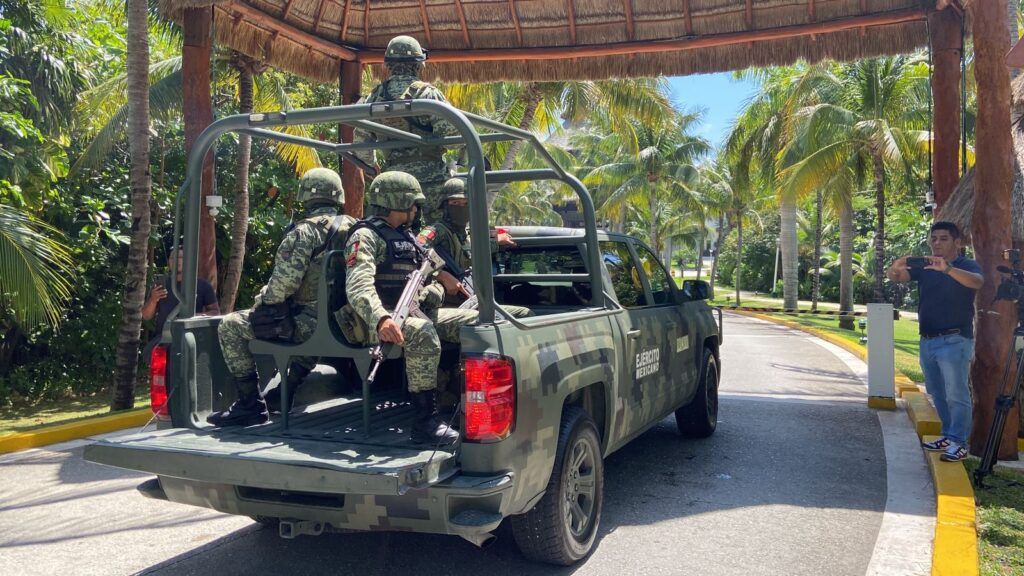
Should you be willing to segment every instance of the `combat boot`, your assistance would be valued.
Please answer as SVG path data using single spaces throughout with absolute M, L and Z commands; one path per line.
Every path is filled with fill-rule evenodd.
M 207 419 L 208 423 L 218 427 L 235 426 L 245 426 L 265 423 L 269 420 L 269 416 L 266 404 L 258 392 L 258 383 L 255 375 L 235 380 L 236 387 L 239 392 L 239 398 L 225 410 L 211 414 Z
M 287 377 L 288 391 L 288 400 L 289 412 L 295 407 L 294 401 L 298 389 L 302 384 L 307 376 L 313 371 L 309 368 L 295 363 L 291 363 L 289 368 Z M 280 383 L 275 387 L 270 389 L 264 394 L 263 398 L 269 408 L 276 413 L 280 413 L 281 409 L 281 385 Z
M 411 431 L 410 438 L 415 443 L 439 443 L 448 444 L 456 442 L 459 438 L 459 433 L 446 422 L 439 418 L 436 404 L 437 396 L 436 390 L 411 393 L 412 403 L 415 410 L 415 416 Z

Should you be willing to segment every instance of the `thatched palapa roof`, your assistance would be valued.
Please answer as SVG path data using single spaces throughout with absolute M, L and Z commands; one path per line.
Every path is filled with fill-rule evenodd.
M 380 64 L 386 43 L 399 33 L 414 36 L 432 52 L 425 77 L 450 81 L 553 80 L 695 74 L 830 58 L 844 60 L 910 51 L 927 43 L 925 14 L 934 3 L 915 0 L 161 0 L 161 11 L 179 20 L 184 9 L 214 5 L 215 41 L 271 65 L 322 82 L 337 81 L 341 60 Z
M 1011 122 L 1014 153 L 1014 183 L 1012 193 L 1012 237 L 1015 242 L 1024 241 L 1024 173 L 1021 168 L 1024 164 L 1024 75 L 1020 75 L 1012 82 Z M 974 176 L 975 170 L 972 166 L 966 173 L 941 211 L 939 217 L 943 220 L 954 222 L 966 236 L 970 235 L 972 227 L 971 223 L 975 204 Z

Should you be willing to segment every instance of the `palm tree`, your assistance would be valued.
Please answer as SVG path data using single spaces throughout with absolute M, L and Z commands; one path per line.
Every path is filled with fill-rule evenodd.
M 655 248 L 662 246 L 658 231 L 666 215 L 658 205 L 672 205 L 678 210 L 689 210 L 698 203 L 694 192 L 698 174 L 694 163 L 711 148 L 704 139 L 689 133 L 699 120 L 699 114 L 695 113 L 677 114 L 659 123 L 644 124 L 636 120 L 631 124 L 633 138 L 626 139 L 616 132 L 606 139 L 617 148 L 611 162 L 596 167 L 583 178 L 586 185 L 611 191 L 604 197 L 599 209 L 606 214 L 614 211 L 622 215 L 626 204 L 643 204 L 646 209 L 646 234 L 650 245 Z
M 123 310 L 116 351 L 116 367 L 111 410 L 121 410 L 133 407 L 135 383 L 140 342 L 141 308 L 145 292 L 150 228 L 150 213 L 151 183 L 149 169 L 150 135 L 149 110 L 149 83 L 148 79 L 149 59 L 147 0 L 127 0 L 127 24 L 128 28 L 127 57 L 128 101 L 129 105 L 128 128 L 130 155 L 130 185 L 132 193 L 132 229 L 123 300 Z
M 251 148 L 251 136 L 244 134 L 238 134 L 238 153 L 236 161 L 234 199 L 232 207 L 231 242 L 231 251 L 225 270 L 224 278 L 219 284 L 220 289 L 219 308 L 224 313 L 233 312 L 244 261 L 249 212 L 249 168 Z M 239 113 L 252 113 L 254 105 L 254 77 L 265 68 L 261 63 L 238 52 L 232 52 L 232 64 L 237 71 L 238 84 Z
M 706 169 L 706 177 L 713 194 L 723 201 L 724 213 L 729 226 L 734 227 L 737 231 L 736 267 L 734 281 L 736 304 L 741 306 L 741 284 L 743 261 L 744 225 L 751 222 L 760 223 L 760 212 L 768 205 L 772 198 L 769 192 L 764 188 L 750 185 L 749 180 L 735 177 L 727 163 L 722 162 L 727 158 L 720 158 L 720 162 L 715 167 Z M 717 256 L 713 267 L 717 267 Z
M 551 202 L 552 190 L 537 182 L 514 182 L 507 186 L 498 194 L 490 212 L 492 224 L 503 225 L 539 225 L 554 226 L 561 225 L 561 218 L 554 210 Z
M 818 96 L 819 102 L 803 107 L 794 113 L 794 133 L 791 142 L 790 158 L 798 158 L 787 164 L 785 180 L 800 190 L 811 190 L 832 179 L 846 167 L 856 173 L 871 173 L 877 218 L 874 240 L 875 270 L 885 269 L 885 197 L 887 164 L 902 165 L 906 150 L 900 143 L 926 141 L 927 135 L 913 127 L 925 121 L 921 111 L 927 88 L 927 71 L 906 55 L 888 58 L 867 59 L 834 67 L 816 67 L 805 80 Z M 880 302 L 885 300 L 882 274 L 875 274 L 873 300 Z
M 514 126 L 543 135 L 551 133 L 561 128 L 563 122 L 572 125 L 588 122 L 603 122 L 616 127 L 630 121 L 653 122 L 672 112 L 671 104 L 665 95 L 665 79 L 625 79 L 623 80 L 542 82 L 506 82 L 481 85 L 454 84 L 445 87 L 446 96 L 455 107 L 478 110 L 482 114 Z M 512 168 L 522 147 L 523 140 L 503 142 L 489 146 L 491 161 L 505 171 Z M 488 204 L 492 205 L 497 191 L 488 193 Z

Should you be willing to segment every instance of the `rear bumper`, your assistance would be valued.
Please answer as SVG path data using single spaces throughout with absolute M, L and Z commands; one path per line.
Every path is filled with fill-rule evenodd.
M 458 475 L 424 489 L 411 489 L 400 495 L 383 495 L 379 494 L 290 492 L 160 476 L 160 485 L 167 499 L 174 502 L 210 508 L 230 514 L 321 521 L 336 528 L 366 531 L 405 531 L 469 536 L 484 534 L 494 530 L 507 514 L 514 483 L 513 475 L 509 473 L 490 477 Z

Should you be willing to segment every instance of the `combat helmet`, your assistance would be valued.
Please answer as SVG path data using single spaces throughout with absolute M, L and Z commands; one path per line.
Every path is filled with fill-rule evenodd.
M 404 35 L 399 35 L 389 41 L 385 53 L 385 62 L 422 62 L 427 60 L 427 53 L 422 48 L 420 44 L 415 38 Z
M 412 175 L 399 171 L 388 171 L 380 174 L 373 180 L 366 194 L 366 200 L 367 204 L 380 207 L 388 210 L 407 211 L 417 204 L 422 205 L 426 200 L 419 183 Z
M 314 200 L 327 200 L 341 206 L 344 202 L 344 192 L 340 176 L 333 170 L 321 167 L 317 167 L 306 171 L 300 179 L 296 201 L 302 203 L 307 203 Z
M 464 178 L 449 178 L 441 188 L 438 204 L 438 208 L 443 208 L 446 201 L 450 199 L 467 199 L 466 190 L 466 183 Z

